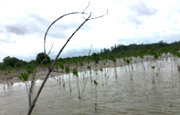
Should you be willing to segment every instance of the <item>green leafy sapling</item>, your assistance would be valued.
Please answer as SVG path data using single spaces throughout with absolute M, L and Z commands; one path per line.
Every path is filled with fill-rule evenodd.
M 78 76 L 78 74 L 77 69 L 73 69 L 72 74 L 73 72 L 73 76 L 74 74 L 77 78 Z
M 26 73 L 21 73 L 19 77 L 18 78 L 24 82 L 28 81 L 29 75 Z
M 27 82 L 29 78 L 29 74 L 25 73 L 21 73 L 18 78 L 25 83 L 27 93 L 29 101 L 29 108 L 31 106 L 31 102 L 28 88 L 28 83 Z
M 154 76 L 155 72 L 154 73 L 155 70 L 155 66 L 151 66 L 151 67 L 153 70 L 153 77 L 152 82 L 154 85 L 155 82 L 155 78 L 154 80 L 155 74 Z
M 81 98 L 80 93 L 79 80 L 78 73 L 77 69 L 73 69 L 72 73 L 73 73 L 74 76 L 76 76 L 76 81 L 78 92 L 78 99 L 80 99 Z

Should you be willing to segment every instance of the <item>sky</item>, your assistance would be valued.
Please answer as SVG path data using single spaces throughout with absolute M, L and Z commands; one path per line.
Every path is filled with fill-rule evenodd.
M 95 17 L 106 14 L 108 8 L 108 14 L 104 17 L 88 21 L 75 35 L 64 50 L 60 57 L 84 55 L 87 55 L 92 44 L 92 51 L 99 51 L 104 48 L 109 48 L 117 44 L 122 44 L 126 45 L 135 43 L 136 44 L 156 43 L 162 40 L 169 43 L 174 42 L 180 40 L 180 0 L 0 0 L 0 61 L 1 63 L 6 56 L 16 57 L 28 61 L 35 59 L 37 54 L 44 51 L 43 47 L 44 39 L 44 34 L 48 26 L 56 19 L 62 15 L 71 12 L 81 12 L 85 9 L 89 2 L 91 3 L 86 11 L 87 15 L 76 14 L 65 17 L 53 25 L 48 34 L 46 44 L 46 48 L 48 52 L 53 44 L 54 44 L 50 54 L 53 59 L 68 38 L 74 31 L 84 20 L 83 16 L 87 17 L 90 12 L 93 13 L 91 17 Z

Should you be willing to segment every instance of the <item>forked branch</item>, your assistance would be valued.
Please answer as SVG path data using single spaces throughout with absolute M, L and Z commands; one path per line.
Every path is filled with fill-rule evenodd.
M 84 14 L 84 12 L 70 12 L 72 13 L 68 13 L 61 16 L 52 22 L 47 29 L 44 36 L 44 54 L 46 54 L 46 38 L 49 31 L 52 26 L 53 25 L 59 20 L 66 16 L 74 14 Z
M 88 18 L 84 20 L 84 21 L 72 34 L 68 39 L 62 48 L 61 48 L 54 61 L 49 69 L 49 70 L 45 78 L 38 91 L 29 109 L 28 114 L 29 115 L 30 115 L 32 111 L 39 96 L 47 80 L 49 76 L 52 71 L 52 69 L 53 69 L 55 64 L 58 59 L 58 58 L 62 52 L 65 47 L 71 39 L 78 31 L 89 19 L 91 17 L 91 13 Z
M 47 80 L 55 65 L 55 64 L 57 61 L 60 55 L 66 46 L 72 38 L 81 28 L 86 22 L 90 20 L 99 18 L 104 16 L 106 15 L 99 16 L 94 18 L 90 18 L 92 14 L 93 13 L 89 13 L 88 17 L 86 19 L 85 17 L 83 23 L 81 23 L 81 24 L 71 35 L 67 40 L 65 44 L 63 46 L 59 51 L 55 59 L 49 69 L 47 74 L 46 75 L 46 76 L 39 89 L 36 95 L 29 108 L 28 114 L 26 115 L 30 115 L 33 110 L 33 109 L 35 106 L 37 100 Z M 61 16 L 52 22 L 48 28 L 47 29 L 44 36 L 44 54 L 46 54 L 46 38 L 48 33 L 50 29 L 53 25 L 54 24 L 59 20 L 64 17 L 69 15 L 76 14 L 86 14 L 85 12 L 88 7 L 89 7 L 89 3 L 88 5 L 83 12 L 73 12 L 65 14 Z M 51 52 L 51 49 L 50 50 Z

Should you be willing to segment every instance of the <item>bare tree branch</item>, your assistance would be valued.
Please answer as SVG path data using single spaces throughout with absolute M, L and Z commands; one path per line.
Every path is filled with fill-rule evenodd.
M 54 43 L 53 43 L 47 55 L 49 55 L 50 54 L 52 49 L 54 45 Z
M 52 26 L 53 25 L 59 20 L 64 17 L 69 15 L 76 14 L 84 14 L 84 12 L 70 12 L 72 13 L 68 13 L 61 16 L 52 22 L 47 29 L 44 36 L 44 54 L 46 54 L 46 45 L 45 47 L 46 43 L 46 38 L 49 31 Z
M 37 70 L 36 68 L 33 74 L 33 76 L 31 81 L 31 85 L 29 89 L 29 95 L 28 93 L 29 103 L 29 108 L 30 108 L 32 101 L 32 96 L 35 82 L 35 78 L 37 71 Z
M 32 100 L 33 90 L 35 82 L 35 78 L 37 71 L 37 67 L 33 73 L 31 81 L 31 85 L 30 86 L 28 96 L 29 104 L 29 108 L 31 106 Z M 50 50 L 49 51 L 47 55 L 49 55 L 53 47 L 54 43 L 53 43 Z M 44 62 L 47 58 L 47 56 L 46 56 L 41 63 L 41 64 L 44 63 Z
M 47 33 L 48 35 L 49 30 L 52 26 L 52 25 L 62 18 L 69 15 L 74 14 L 87 14 L 85 12 L 88 7 L 89 7 L 90 3 L 90 1 L 87 6 L 83 11 L 84 12 L 73 12 L 65 14 L 61 16 L 52 22 L 47 29 L 44 36 L 44 54 L 46 54 L 46 46 L 45 48 Z M 91 15 L 91 14 L 90 13 L 90 15 Z M 85 20 L 86 20 L 86 19 L 85 18 Z
M 105 16 L 108 14 L 108 8 L 106 12 L 106 13 L 102 15 L 95 17 L 88 19 L 91 20 L 104 17 Z M 85 19 L 86 19 L 84 16 L 84 15 L 81 16 Z M 91 11 L 90 13 L 92 14 Z
M 86 8 L 84 9 L 83 13 L 87 10 L 90 4 L 90 2 L 88 2 L 88 4 Z
M 108 9 L 106 13 L 106 14 L 92 18 L 90 18 L 92 14 L 91 11 L 89 14 L 87 18 L 82 17 L 84 18 L 83 24 L 82 22 L 81 24 L 72 34 L 67 40 L 65 44 L 63 46 L 59 51 L 56 57 L 48 71 L 48 73 L 47 73 L 45 78 L 38 91 L 34 99 L 30 105 L 29 110 L 27 115 L 31 115 L 31 111 L 32 112 L 34 107 L 35 107 L 36 102 L 45 84 L 51 72 L 52 72 L 56 62 L 57 62 L 58 59 L 60 55 L 66 46 L 72 38 L 80 29 L 87 21 L 103 17 L 103 16 L 107 15 L 108 11 Z M 47 29 L 44 36 L 44 54 L 46 54 L 46 38 L 48 33 L 50 29 L 57 21 L 66 16 L 73 14 L 86 14 L 85 12 L 89 6 L 90 5 L 90 1 L 87 6 L 83 11 L 84 12 L 73 12 L 65 14 L 61 16 L 52 22 Z M 37 70 L 34 72 L 33 79 L 34 82 L 35 77 L 36 72 Z M 51 51 L 54 44 L 53 44 L 48 54 L 48 56 Z M 91 50 L 90 48 L 89 54 L 90 56 Z M 32 84 L 33 86 L 34 85 L 34 83 L 33 81 Z M 31 91 L 29 92 L 32 92 L 31 88 L 30 89 Z M 92 44 L 91 47 L 92 49 Z M 33 87 L 32 85 L 32 89 Z M 30 100 L 31 102 L 31 99 Z
M 108 14 L 108 8 L 106 12 L 104 15 L 101 15 L 90 19 L 88 20 L 91 20 L 104 17 L 105 16 Z
M 61 48 L 54 61 L 49 69 L 49 70 L 45 78 L 38 91 L 31 105 L 31 107 L 30 107 L 27 115 L 30 115 L 32 111 L 39 96 L 48 78 L 53 69 L 56 62 L 57 62 L 58 58 L 62 52 L 63 50 L 71 39 L 82 26 L 90 19 L 91 15 L 91 13 L 88 18 L 84 20 L 84 21 L 72 34 L 68 39 L 62 48 Z M 47 32 L 49 31 L 47 31 L 45 36 L 47 36 Z M 54 24 L 56 21 L 58 20 L 54 21 Z M 50 28 L 52 25 L 49 27 Z M 71 14 L 70 12 L 69 14 Z M 58 19 L 60 19 L 59 17 Z

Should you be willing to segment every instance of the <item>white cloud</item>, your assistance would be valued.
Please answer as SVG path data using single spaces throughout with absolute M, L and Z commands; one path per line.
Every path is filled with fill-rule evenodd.
M 68 52 L 75 49 L 88 49 L 92 43 L 94 49 L 98 49 L 111 46 L 118 43 L 122 44 L 137 43 L 148 43 L 159 40 L 170 41 L 177 41 L 180 34 L 180 21 L 180 0 L 133 0 L 105 0 L 107 1 L 99 0 L 91 0 L 91 4 L 87 11 L 87 13 L 91 11 L 93 17 L 101 15 L 105 13 L 107 8 L 109 10 L 108 15 L 102 18 L 95 20 L 90 21 L 78 32 L 67 46 L 64 51 L 64 53 Z M 21 58 L 26 59 L 34 57 L 37 53 L 43 51 L 43 35 L 48 26 L 51 22 L 62 14 L 74 11 L 82 11 L 87 5 L 89 1 L 87 0 L 67 0 L 63 1 L 57 0 L 13 0 L 0 0 L 0 15 L 1 13 L 0 22 L 0 62 L 6 56 L 16 56 Z M 83 20 L 82 15 L 76 15 L 74 16 L 69 16 L 61 20 L 56 24 L 51 29 L 47 38 L 47 49 L 49 49 L 54 42 L 53 53 L 58 52 L 61 47 L 68 37 Z

